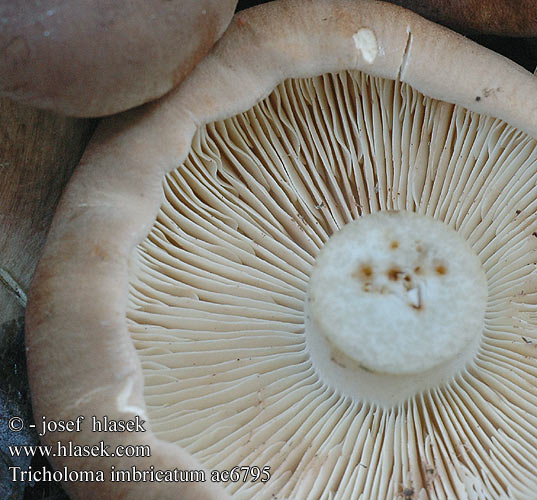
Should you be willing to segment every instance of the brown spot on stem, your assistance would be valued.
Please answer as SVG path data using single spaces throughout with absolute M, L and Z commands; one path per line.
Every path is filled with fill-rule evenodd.
M 445 265 L 440 264 L 435 267 L 435 272 L 439 275 L 446 275 L 447 273 L 447 269 Z
M 359 265 L 357 270 L 351 276 L 362 281 L 366 281 L 366 282 L 370 281 L 373 275 L 373 269 L 371 265 L 369 264 L 363 264 Z
M 395 240 L 393 240 L 392 242 L 391 240 L 390 247 L 393 251 L 394 250 L 398 248 L 399 248 L 399 242 Z
M 373 273 L 372 267 L 368 265 L 364 265 L 362 268 L 362 271 L 365 277 L 371 277 Z
M 399 268 L 393 267 L 387 271 L 387 274 L 388 278 L 392 281 L 397 281 L 401 275 L 403 273 L 402 272 Z

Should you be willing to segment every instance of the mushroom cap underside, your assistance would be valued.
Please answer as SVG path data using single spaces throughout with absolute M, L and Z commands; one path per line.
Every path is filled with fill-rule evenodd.
M 223 469 L 228 460 L 272 467 L 270 482 L 227 485 L 235 498 L 353 498 L 359 491 L 373 498 L 406 497 L 427 498 L 510 498 L 530 498 L 534 491 L 535 411 L 534 248 L 535 107 L 537 87 L 531 76 L 495 55 L 404 10 L 371 2 L 366 9 L 347 1 L 332 2 L 276 2 L 239 14 L 218 46 L 180 88 L 162 102 L 103 122 L 62 200 L 35 278 L 28 313 L 28 354 L 35 415 L 108 415 L 118 418 L 147 417 L 151 431 L 136 437 L 137 443 L 151 443 L 153 456 L 114 462 L 116 466 Z M 406 210 L 431 215 L 458 231 L 470 243 L 482 261 L 489 287 L 485 331 L 474 360 L 453 379 L 390 407 L 350 399 L 318 378 L 304 342 L 302 308 L 307 278 L 319 248 L 338 228 L 362 215 L 384 210 Z M 220 485 L 209 482 L 201 484 L 153 484 L 157 497 L 173 497 L 179 489 L 185 498 L 225 498 Z M 101 490 L 148 496 L 138 484 L 107 484 Z M 169 386 L 176 398 L 164 403 L 159 386 Z M 101 435 L 82 433 L 70 437 L 81 442 Z M 223 347 L 210 349 L 210 336 L 223 339 Z M 306 419 L 283 424 L 286 415 L 305 415 Z M 86 459 L 68 464 L 91 467 L 100 462 Z M 76 484 L 77 496 L 87 495 L 89 485 Z M 231 413 L 240 414 L 239 423 L 231 424 Z M 107 442 L 118 443 L 118 436 L 106 435 Z M 277 353 L 267 352 L 266 339 Z

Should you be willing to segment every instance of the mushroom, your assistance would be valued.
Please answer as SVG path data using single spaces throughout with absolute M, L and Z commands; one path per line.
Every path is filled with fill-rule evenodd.
M 39 1 L 0 0 L 0 94 L 33 106 L 49 109 L 73 116 L 100 116 L 119 112 L 161 96 L 183 80 L 226 29 L 238 0 L 147 0 L 110 2 L 106 0 L 43 0 Z
M 537 398 L 536 327 L 537 83 L 533 76 L 488 50 L 400 8 L 376 2 L 274 1 L 238 14 L 214 50 L 175 92 L 156 104 L 109 119 L 99 127 L 60 204 L 31 289 L 27 319 L 29 372 L 36 417 L 145 419 L 146 432 L 124 434 L 80 432 L 68 436 L 74 443 L 150 444 L 151 458 L 53 458 L 56 467 L 127 470 L 206 468 L 206 482 L 162 483 L 66 483 L 70 492 L 80 498 L 89 495 L 168 498 L 305 499 L 531 499 L 535 497 Z M 224 482 L 220 473 L 242 467 L 240 477 Z M 43 439 L 54 443 L 60 435 L 50 432 Z M 266 467 L 264 478 L 251 476 Z

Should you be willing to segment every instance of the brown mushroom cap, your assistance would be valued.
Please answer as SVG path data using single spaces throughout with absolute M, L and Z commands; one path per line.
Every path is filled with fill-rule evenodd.
M 109 459 L 54 459 L 54 465 L 76 468 L 188 468 L 227 469 L 236 465 L 271 466 L 270 481 L 225 484 L 235 498 L 461 498 L 534 498 L 537 423 L 535 285 L 537 142 L 537 83 L 533 76 L 491 52 L 399 8 L 378 3 L 304 1 L 270 3 L 237 15 L 227 34 L 180 88 L 157 104 L 109 120 L 100 126 L 61 202 L 31 292 L 27 317 L 29 371 L 36 419 L 100 415 L 128 419 L 137 414 L 148 420 L 148 433 L 102 435 L 85 431 L 68 436 L 76 443 L 151 444 L 151 458 Z M 351 398 L 345 388 L 327 384 L 313 365 L 304 332 L 304 307 L 308 278 L 320 247 L 341 227 L 362 215 L 385 210 L 406 210 L 436 218 L 460 233 L 481 260 L 489 291 L 483 331 L 472 358 L 453 375 L 431 387 L 420 378 L 412 379 L 412 392 L 394 404 Z M 66 484 L 79 497 L 101 494 L 164 498 L 226 498 L 219 484 L 210 482 L 176 484 L 152 483 Z M 54 442 L 60 435 L 49 434 L 44 441 Z
M 0 94 L 33 106 L 50 109 L 74 116 L 98 116 L 116 113 L 159 97 L 183 80 L 226 29 L 238 0 L 159 0 L 117 1 L 47 0 L 43 1 L 1 0 L 0 5 Z

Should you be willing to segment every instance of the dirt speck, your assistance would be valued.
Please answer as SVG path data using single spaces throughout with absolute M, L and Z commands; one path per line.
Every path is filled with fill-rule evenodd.
M 414 489 L 412 488 L 404 488 L 403 490 L 403 494 L 404 500 L 413 500 L 414 496 Z

